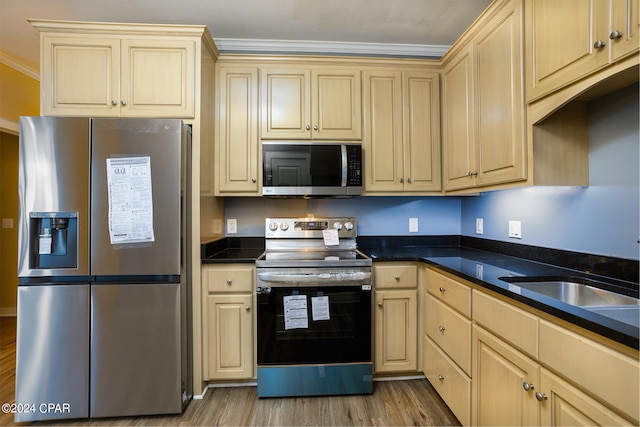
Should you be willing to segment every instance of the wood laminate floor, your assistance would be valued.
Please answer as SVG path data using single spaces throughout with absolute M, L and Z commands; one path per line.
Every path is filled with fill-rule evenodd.
M 198 426 L 408 426 L 460 426 L 458 421 L 426 379 L 396 381 L 379 381 L 374 383 L 374 393 L 370 395 L 307 397 L 258 399 L 255 387 L 230 387 L 210 389 L 202 400 L 193 400 L 182 415 L 73 420 L 46 423 L 55 426 Z M 13 403 L 15 399 L 15 344 L 16 318 L 6 317 L 0 319 L 0 403 Z M 0 413 L 0 426 L 14 425 L 12 414 Z M 45 423 L 34 423 L 35 427 Z

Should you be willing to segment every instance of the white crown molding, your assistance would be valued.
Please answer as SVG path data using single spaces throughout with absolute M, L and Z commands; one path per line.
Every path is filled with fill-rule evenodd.
M 303 41 L 281 40 L 244 39 L 219 38 L 213 40 L 221 53 L 268 53 L 291 54 L 321 54 L 344 55 L 385 56 L 401 57 L 440 58 L 449 50 L 450 46 L 434 45 L 368 43 L 346 42 Z
M 23 62 L 15 57 L 13 57 L 2 51 L 0 51 L 0 63 L 1 63 L 38 81 L 40 80 L 39 71 L 28 65 Z

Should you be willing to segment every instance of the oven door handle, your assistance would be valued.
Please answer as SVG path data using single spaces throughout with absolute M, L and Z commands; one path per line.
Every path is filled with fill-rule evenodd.
M 288 273 L 276 273 L 260 272 L 257 276 L 260 281 L 270 283 L 280 283 L 284 284 L 299 283 L 316 283 L 323 284 L 332 283 L 355 282 L 370 280 L 371 276 L 371 272 L 351 272 L 329 273 L 302 274 Z

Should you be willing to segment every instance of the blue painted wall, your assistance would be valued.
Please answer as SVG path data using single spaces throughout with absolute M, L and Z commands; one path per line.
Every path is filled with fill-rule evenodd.
M 225 203 L 225 217 L 238 219 L 238 236 L 264 236 L 264 218 L 281 216 L 334 215 L 357 216 L 359 235 L 458 235 L 475 236 L 475 217 L 482 217 L 484 221 L 484 238 L 639 260 L 640 215 L 639 162 L 639 133 L 638 86 L 633 86 L 593 102 L 589 105 L 590 171 L 590 187 L 536 187 L 483 193 L 479 196 L 457 197 L 363 197 L 351 199 L 318 199 L 306 200 L 292 199 L 226 198 Z M 522 224 L 522 239 L 508 238 L 508 220 L 520 220 Z M 409 233 L 409 217 L 417 217 L 419 221 L 419 233 Z
M 484 221 L 484 238 L 639 260 L 640 214 L 640 192 L 639 183 L 640 171 L 638 86 L 633 86 L 589 103 L 589 187 L 536 187 L 483 193 L 477 197 L 462 199 L 461 226 L 463 236 L 478 236 L 475 232 L 475 219 L 481 217 Z M 522 224 L 522 239 L 508 238 L 508 220 L 520 220 Z

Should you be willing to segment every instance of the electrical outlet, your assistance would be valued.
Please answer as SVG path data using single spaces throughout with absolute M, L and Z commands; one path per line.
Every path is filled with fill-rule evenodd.
M 520 239 L 521 239 L 521 221 L 516 221 L 510 220 L 509 223 L 509 237 Z
M 409 232 L 418 232 L 418 218 L 409 218 Z
M 237 219 L 227 219 L 227 234 L 233 234 L 237 233 Z
M 476 218 L 476 234 L 482 235 L 483 233 L 483 218 Z

